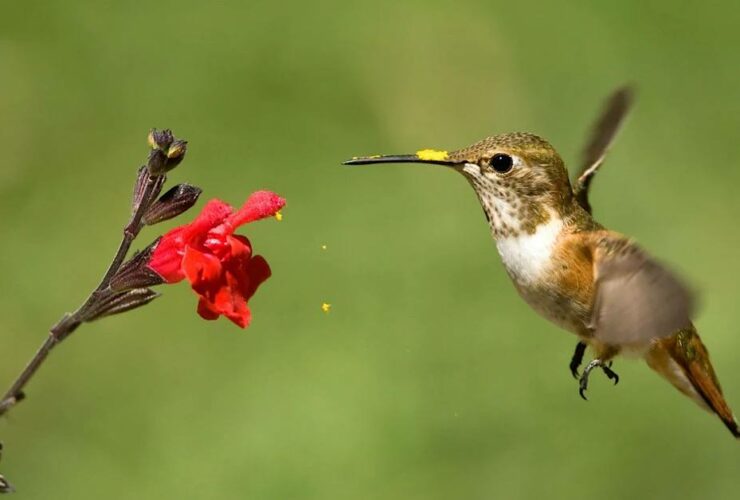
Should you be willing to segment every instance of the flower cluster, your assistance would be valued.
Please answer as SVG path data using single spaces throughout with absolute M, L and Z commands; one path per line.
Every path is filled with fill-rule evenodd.
M 129 220 L 123 228 L 121 242 L 99 284 L 73 313 L 65 313 L 50 329 L 41 347 L 0 399 L 0 417 L 25 398 L 25 387 L 54 348 L 67 338 L 83 324 L 144 306 L 160 296 L 152 287 L 166 283 L 174 283 L 187 279 L 199 297 L 198 312 L 204 319 L 213 320 L 223 315 L 243 329 L 249 325 L 252 316 L 247 302 L 262 283 L 270 277 L 272 271 L 263 257 L 253 255 L 252 245 L 246 237 L 234 233 L 241 225 L 271 216 L 280 220 L 279 210 L 286 204 L 284 199 L 269 191 L 259 191 L 252 194 L 238 211 L 218 199 L 210 200 L 193 222 L 173 229 L 126 260 L 133 243 L 143 228 L 177 217 L 195 205 L 201 193 L 201 189 L 186 183 L 178 184 L 162 194 L 169 172 L 183 162 L 187 151 L 187 141 L 175 138 L 170 130 L 152 130 L 148 136 L 150 148 L 146 164 L 139 168 L 134 186 Z M 13 491 L 13 486 L 0 473 L 0 494 Z
M 234 234 L 236 229 L 247 223 L 271 216 L 279 217 L 279 210 L 286 204 L 284 199 L 269 191 L 259 191 L 252 194 L 240 209 L 235 210 L 229 205 L 217 199 L 210 200 L 193 222 L 171 230 L 143 251 L 137 253 L 129 260 L 120 264 L 108 282 L 110 292 L 87 306 L 85 321 L 129 310 L 146 304 L 158 296 L 150 287 L 165 283 L 175 283 L 187 279 L 199 297 L 198 312 L 204 319 L 213 320 L 223 315 L 242 328 L 248 327 L 251 319 L 251 313 L 247 303 L 257 289 L 272 273 L 264 258 L 253 254 L 251 243 L 245 236 Z M 169 130 L 152 130 L 147 138 L 151 148 L 146 167 L 141 167 L 134 191 L 133 217 L 125 232 L 135 237 L 143 226 L 156 224 L 182 214 L 195 204 L 202 191 L 197 187 L 187 184 L 179 184 L 160 195 L 166 179 L 166 173 L 181 163 L 186 152 L 187 142 L 175 138 Z
M 192 223 L 173 229 L 163 236 L 152 253 L 148 266 L 168 283 L 176 283 L 186 278 L 199 296 L 198 312 L 203 318 L 211 320 L 223 315 L 242 328 L 250 325 L 251 313 L 247 303 L 257 289 L 271 274 L 271 269 L 263 257 L 253 255 L 251 243 L 246 237 L 234 234 L 235 230 L 244 224 L 275 215 L 286 204 L 284 199 L 269 191 L 258 191 L 250 196 L 241 208 L 235 211 L 231 206 L 217 199 L 210 200 Z

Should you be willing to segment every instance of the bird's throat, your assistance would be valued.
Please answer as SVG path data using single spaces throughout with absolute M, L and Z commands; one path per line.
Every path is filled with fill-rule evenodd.
M 476 190 L 490 227 L 493 237 L 497 240 L 509 237 L 535 233 L 539 227 L 554 218 L 562 218 L 556 210 L 541 203 L 533 202 L 519 197 L 514 193 L 509 193 L 495 189 L 491 191 L 485 190 Z

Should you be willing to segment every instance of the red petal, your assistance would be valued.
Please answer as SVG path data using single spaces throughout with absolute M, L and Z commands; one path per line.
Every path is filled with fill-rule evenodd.
M 245 299 L 241 295 L 238 290 L 237 283 L 233 282 L 231 279 L 227 278 L 228 285 L 221 288 L 217 294 L 215 299 L 214 308 L 240 327 L 245 328 L 249 323 L 251 319 L 251 314 Z
M 250 259 L 246 269 L 246 273 L 249 278 L 246 282 L 241 283 L 242 287 L 242 293 L 245 299 L 248 300 L 253 296 L 259 286 L 271 276 L 271 270 L 269 265 L 263 257 L 258 255 Z
M 241 235 L 232 235 L 227 237 L 227 241 L 232 257 L 243 257 L 250 258 L 252 251 L 251 244 L 247 238 Z
M 208 292 L 215 293 L 219 286 L 222 279 L 222 265 L 218 258 L 212 255 L 201 252 L 191 247 L 187 247 L 183 259 L 182 267 L 185 274 L 193 289 L 201 295 L 207 294 Z
M 206 204 L 201 212 L 192 223 L 182 227 L 183 231 L 183 237 L 186 243 L 199 237 L 204 239 L 208 232 L 219 225 L 230 216 L 233 210 L 231 206 L 218 199 L 212 199 Z
M 160 275 L 168 283 L 176 283 L 185 277 L 182 260 L 187 245 L 200 246 L 200 240 L 204 240 L 209 230 L 221 224 L 232 212 L 232 206 L 214 198 L 206 204 L 201 212 L 192 223 L 175 228 L 164 235 L 158 244 L 149 263 L 149 267 Z
M 275 215 L 285 204 L 285 199 L 270 191 L 257 191 L 251 195 L 241 208 L 228 218 L 227 222 L 234 228 L 244 224 Z
M 251 317 L 246 301 L 239 287 L 240 283 L 231 275 L 224 272 L 224 268 L 221 261 L 213 255 L 201 252 L 188 246 L 183 261 L 183 268 L 193 289 L 200 297 L 198 308 L 198 313 L 206 320 L 216 319 L 219 315 L 223 315 L 244 329 L 249 324 Z M 224 264 L 232 263 L 243 259 L 248 260 L 249 256 L 229 259 Z
M 198 314 L 204 319 L 209 320 L 215 320 L 219 318 L 220 314 L 218 311 L 216 311 L 208 300 L 202 297 L 200 297 L 197 310 Z
M 183 244 L 181 236 L 182 231 L 182 227 L 171 230 L 165 234 L 160 240 L 151 256 L 148 266 L 159 275 L 168 283 L 175 283 L 181 281 L 184 277 L 182 270 L 182 264 Z

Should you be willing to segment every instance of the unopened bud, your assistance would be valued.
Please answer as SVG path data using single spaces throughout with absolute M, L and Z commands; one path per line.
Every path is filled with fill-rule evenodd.
M 147 163 L 147 167 L 149 172 L 152 176 L 158 176 L 163 175 L 169 170 L 167 167 L 167 158 L 165 153 L 158 149 L 153 149 L 150 153 Z
M 157 148 L 153 149 L 150 153 L 147 166 L 151 175 L 162 175 L 180 164 L 184 158 L 187 148 L 187 141 L 181 140 L 174 140 L 168 147 L 163 149 Z
M 187 141 L 181 140 L 175 140 L 172 144 L 168 149 L 166 153 L 167 159 L 167 170 L 171 170 L 181 163 L 185 156 L 187 149 Z
M 138 169 L 137 178 L 134 187 L 132 201 L 132 206 L 137 207 L 142 202 L 150 176 L 147 166 L 143 166 Z
M 202 191 L 199 187 L 184 183 L 175 186 L 162 195 L 158 200 L 151 205 L 143 217 L 144 224 L 152 225 L 175 217 L 185 212 L 195 204 Z
M 174 137 L 171 130 L 167 129 L 163 130 L 151 129 L 148 135 L 147 139 L 149 144 L 152 149 L 158 149 L 166 151 L 174 141 Z
M 167 159 L 174 159 L 181 158 L 185 154 L 187 147 L 187 141 L 181 140 L 175 140 L 167 150 Z
M 103 317 L 128 311 L 145 305 L 161 295 L 148 288 L 136 288 L 107 296 L 92 306 L 86 311 L 84 321 L 88 322 L 96 320 Z

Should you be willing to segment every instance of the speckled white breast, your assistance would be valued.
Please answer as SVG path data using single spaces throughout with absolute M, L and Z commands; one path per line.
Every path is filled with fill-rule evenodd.
M 549 288 L 549 293 L 545 292 L 551 266 L 555 265 L 552 257 L 563 228 L 563 223 L 559 218 L 553 217 L 546 223 L 539 225 L 534 233 L 500 238 L 496 242 L 499 253 L 506 269 L 521 297 L 539 314 L 562 328 L 575 333 L 579 332 L 579 324 L 574 319 L 571 302 L 555 289 Z
M 511 277 L 521 286 L 532 285 L 539 281 L 552 263 L 552 255 L 557 241 L 563 228 L 563 221 L 557 217 L 551 217 L 549 221 L 538 226 L 533 234 L 522 233 L 516 236 L 500 238 L 495 242 L 504 265 Z

